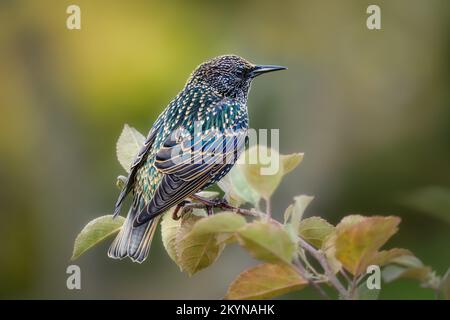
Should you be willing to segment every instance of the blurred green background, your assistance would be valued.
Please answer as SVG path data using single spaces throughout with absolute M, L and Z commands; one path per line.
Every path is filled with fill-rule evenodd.
M 169 1 L 38 1 L 0 0 L 0 7 L 0 262 L 0 298 L 222 298 L 231 279 L 256 262 L 236 246 L 229 247 L 212 267 L 190 278 L 180 272 L 164 251 L 158 234 L 153 244 L 149 259 L 142 265 L 107 259 L 108 240 L 75 261 L 82 269 L 82 290 L 69 291 L 66 287 L 66 271 L 76 235 L 89 220 L 111 212 L 118 193 L 115 183 L 117 175 L 123 173 L 115 155 L 115 143 L 125 122 L 146 133 L 159 113 L 183 86 L 191 71 L 202 61 L 220 54 L 235 53 L 257 63 L 286 65 L 290 70 L 255 80 L 249 99 L 250 119 L 253 128 L 280 128 L 281 153 L 306 152 L 301 166 L 286 178 L 274 196 L 274 210 L 280 217 L 294 195 L 303 193 L 317 196 L 306 215 L 320 215 L 335 223 L 348 213 L 399 215 L 403 219 L 399 232 L 389 245 L 408 248 L 442 275 L 450 264 L 450 91 L 450 2 L 446 0 L 342 1 Z M 433 298 L 433 291 L 419 287 L 414 281 L 403 280 L 383 287 L 381 298 Z M 366 27 L 366 6 L 376 3 L 381 6 L 382 31 L 369 31 Z M 66 29 L 66 9 L 71 3 L 81 6 L 81 31 Z M 318 298 L 317 294 L 309 289 L 286 298 Z

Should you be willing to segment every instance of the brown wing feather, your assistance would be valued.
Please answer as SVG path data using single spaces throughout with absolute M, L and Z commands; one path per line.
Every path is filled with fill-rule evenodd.
M 142 211 L 138 215 L 133 225 L 138 226 L 144 223 L 174 206 L 182 201 L 189 196 L 197 192 L 207 185 L 215 175 L 221 172 L 225 166 L 230 165 L 229 158 L 234 155 L 232 161 L 235 162 L 245 143 L 246 130 L 237 130 L 232 134 L 224 135 L 217 132 L 209 132 L 202 135 L 193 141 L 187 142 L 189 138 L 185 138 L 178 142 L 174 142 L 180 136 L 175 134 L 168 138 L 163 147 L 156 155 L 155 166 L 164 175 L 151 200 Z

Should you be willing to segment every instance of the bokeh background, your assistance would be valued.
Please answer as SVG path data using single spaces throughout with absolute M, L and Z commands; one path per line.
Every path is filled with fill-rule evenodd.
M 69 291 L 66 287 L 66 271 L 76 235 L 89 220 L 111 212 L 118 193 L 115 183 L 117 175 L 123 173 L 115 155 L 115 144 L 125 122 L 146 133 L 166 104 L 182 87 L 195 66 L 208 58 L 225 53 L 236 53 L 254 62 L 286 65 L 290 70 L 257 79 L 250 94 L 249 104 L 251 125 L 255 128 L 279 128 L 282 153 L 305 152 L 304 163 L 285 179 L 273 199 L 275 213 L 280 216 L 296 194 L 308 194 L 317 196 L 306 215 L 320 215 L 335 223 L 348 213 L 399 215 L 403 219 L 399 232 L 389 245 L 408 248 L 442 275 L 450 264 L 450 2 L 446 0 L 342 1 L 159 1 L 40 1 L 0 0 L 0 298 L 188 298 L 221 298 L 233 277 L 256 262 L 236 246 L 228 247 L 214 266 L 190 278 L 181 273 L 164 251 L 157 233 L 149 259 L 141 265 L 107 259 L 108 240 L 76 260 L 82 271 L 82 290 Z M 433 291 L 420 288 L 415 281 L 402 280 L 382 287 L 381 299 L 433 298 Z M 382 31 L 369 31 L 366 27 L 367 5 L 379 4 L 382 11 Z M 66 27 L 66 9 L 71 3 L 81 6 L 82 30 L 69 31 Z M 285 298 L 317 298 L 316 293 L 309 289 Z

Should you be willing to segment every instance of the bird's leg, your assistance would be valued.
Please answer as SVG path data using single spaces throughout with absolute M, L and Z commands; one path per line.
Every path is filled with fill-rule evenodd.
M 183 209 L 183 205 L 181 203 L 179 204 L 175 207 L 175 209 L 172 214 L 172 219 L 175 220 L 179 220 L 181 217 L 181 213 L 179 216 L 178 213 L 179 212 L 182 207 Z
M 183 201 L 177 205 L 172 215 L 173 220 L 179 220 L 182 216 L 184 214 L 189 210 L 188 206 L 190 202 L 186 201 Z M 180 211 L 181 208 L 181 211 L 179 215 L 178 212 Z

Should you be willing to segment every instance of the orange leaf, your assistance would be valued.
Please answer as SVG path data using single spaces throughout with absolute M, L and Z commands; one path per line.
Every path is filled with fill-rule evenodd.
M 307 281 L 300 276 L 293 268 L 293 267 L 287 264 L 272 264 L 266 263 L 251 268 L 241 273 L 231 284 L 225 299 L 266 299 L 290 292 L 299 290 L 303 288 L 307 285 Z

